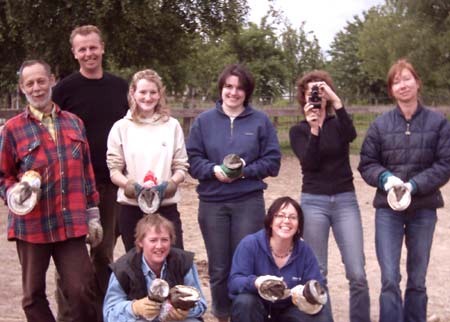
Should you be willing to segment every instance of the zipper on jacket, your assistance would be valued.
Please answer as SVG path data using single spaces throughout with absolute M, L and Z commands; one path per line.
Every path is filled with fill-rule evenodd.
M 230 133 L 231 137 L 233 136 L 234 122 L 235 118 L 231 118 L 230 116 Z
M 407 122 L 406 125 L 406 129 L 405 134 L 407 137 L 407 143 L 406 148 L 407 146 L 406 153 L 406 160 L 409 160 L 410 156 L 410 137 L 411 133 L 410 128 L 410 122 Z M 407 178 L 409 177 L 408 170 L 407 170 L 405 174 L 405 178 Z
M 411 136 L 410 127 L 410 123 L 408 122 L 406 123 L 407 129 L 406 127 L 405 135 L 409 136 L 410 134 Z

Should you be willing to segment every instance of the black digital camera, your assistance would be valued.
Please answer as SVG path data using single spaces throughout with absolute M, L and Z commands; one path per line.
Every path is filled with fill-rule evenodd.
M 322 108 L 321 107 L 322 100 L 320 96 L 319 95 L 319 88 L 317 85 L 313 85 L 311 89 L 311 94 L 309 98 L 308 102 L 313 105 L 313 108 L 318 109 Z

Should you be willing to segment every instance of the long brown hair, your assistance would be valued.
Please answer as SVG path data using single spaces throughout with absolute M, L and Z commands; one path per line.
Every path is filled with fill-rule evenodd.
M 129 106 L 133 120 L 137 121 L 139 117 L 139 110 L 136 102 L 133 95 L 136 90 L 137 85 L 138 81 L 144 79 L 155 84 L 157 86 L 160 96 L 159 101 L 155 108 L 155 113 L 159 113 L 162 117 L 163 121 L 168 121 L 170 116 L 170 109 L 168 105 L 165 92 L 165 88 L 162 82 L 161 78 L 158 73 L 153 70 L 149 69 L 145 69 L 137 72 L 133 75 L 129 88 L 128 96 L 128 100 Z

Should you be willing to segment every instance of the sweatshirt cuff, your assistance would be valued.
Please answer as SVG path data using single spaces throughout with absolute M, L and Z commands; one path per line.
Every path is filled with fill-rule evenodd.
M 412 188 L 411 195 L 414 195 L 417 191 L 417 183 L 412 179 L 411 178 L 408 182 L 411 184 Z
M 384 191 L 384 186 L 388 178 L 393 175 L 391 172 L 386 170 L 379 175 L 378 180 L 378 187 L 382 190 Z

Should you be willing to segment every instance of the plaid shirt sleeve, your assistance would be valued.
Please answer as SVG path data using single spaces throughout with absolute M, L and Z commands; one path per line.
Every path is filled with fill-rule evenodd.
M 4 200 L 6 205 L 6 192 L 13 184 L 17 182 L 17 170 L 14 163 L 16 153 L 13 148 L 11 143 L 12 137 L 8 127 L 4 126 L 0 134 L 0 197 Z

